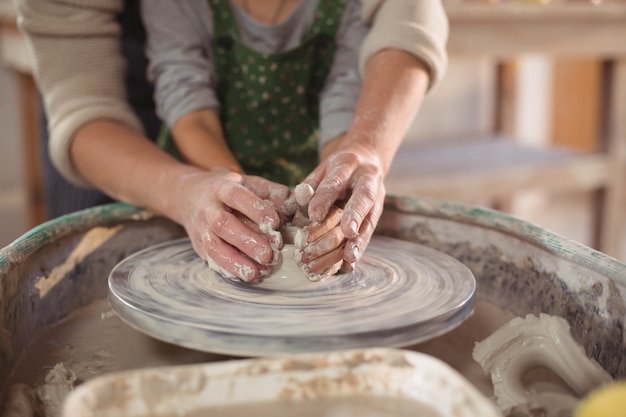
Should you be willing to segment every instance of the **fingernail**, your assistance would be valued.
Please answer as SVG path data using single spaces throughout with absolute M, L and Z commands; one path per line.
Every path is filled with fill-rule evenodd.
M 350 220 L 348 224 L 348 228 L 350 233 L 350 237 L 349 235 L 348 238 L 352 238 L 355 237 L 358 233 L 358 225 L 356 221 L 357 220 Z

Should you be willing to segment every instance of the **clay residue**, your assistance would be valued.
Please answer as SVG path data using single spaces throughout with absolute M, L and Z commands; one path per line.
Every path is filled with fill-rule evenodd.
M 315 376 L 309 379 L 305 380 L 297 378 L 288 378 L 287 383 L 279 392 L 278 397 L 279 401 L 287 401 L 322 398 L 343 393 L 368 393 L 372 390 L 368 385 L 368 379 L 360 377 L 352 373 L 346 373 L 337 377 L 321 376 Z
M 46 417 L 60 417 L 62 412 L 63 402 L 67 396 L 72 390 L 76 381 L 76 375 L 70 370 L 65 367 L 63 363 L 58 363 L 46 375 L 44 384 L 40 385 L 36 389 L 37 396 L 43 405 Z
M 294 191 L 295 197 L 297 204 L 301 207 L 307 207 L 310 201 L 314 194 L 314 190 L 312 186 L 306 183 L 302 183 L 295 187 Z
M 118 225 L 111 228 L 97 227 L 87 231 L 78 244 L 61 264 L 53 268 L 48 274 L 37 281 L 34 286 L 39 292 L 40 297 L 43 298 L 72 270 L 88 256 L 98 249 L 102 245 L 122 229 L 124 225 Z

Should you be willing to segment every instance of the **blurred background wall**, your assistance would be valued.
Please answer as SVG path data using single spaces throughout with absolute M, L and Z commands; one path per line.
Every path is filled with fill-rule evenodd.
M 26 195 L 24 184 L 23 151 L 21 142 L 20 109 L 17 85 L 12 73 L 0 66 L 0 130 L 1 134 L 0 145 L 0 246 L 4 246 L 12 240 L 27 230 L 29 226 L 27 218 Z

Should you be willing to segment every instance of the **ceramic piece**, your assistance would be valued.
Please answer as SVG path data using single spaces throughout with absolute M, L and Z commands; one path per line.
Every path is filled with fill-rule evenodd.
M 239 356 L 258 356 L 378 346 L 383 347 L 405 346 L 440 335 L 459 325 L 471 314 L 474 304 L 475 280 L 468 268 L 448 255 L 414 243 L 375 235 L 354 272 L 334 276 L 318 282 L 311 282 L 295 267 L 281 269 L 256 285 L 225 278 L 211 270 L 195 253 L 188 239 L 173 240 L 147 248 L 125 259 L 114 268 L 109 277 L 109 301 L 114 312 L 128 324 L 158 339 L 194 349 Z
M 583 349 L 570 335 L 570 325 L 561 317 L 544 314 L 535 315 L 529 314 L 525 318 L 517 317 L 493 333 L 489 337 L 475 345 L 473 357 L 491 377 L 494 387 L 494 396 L 499 407 L 509 415 L 516 415 L 514 411 L 533 409 L 538 415 L 554 416 L 561 415 L 571 415 L 578 400 L 593 390 L 613 380 L 609 373 L 594 360 L 587 357 Z M 538 381 L 531 377 L 533 372 L 543 376 Z
M 494 404 L 447 364 L 433 357 L 420 353 L 391 349 L 367 349 L 335 352 L 292 355 L 278 358 L 240 360 L 211 364 L 147 369 L 107 375 L 86 382 L 73 391 L 65 402 L 63 417 L 95 416 L 100 417 L 124 416 L 128 417 L 225 416 L 320 416 L 328 417 L 367 416 L 478 417 L 500 417 Z

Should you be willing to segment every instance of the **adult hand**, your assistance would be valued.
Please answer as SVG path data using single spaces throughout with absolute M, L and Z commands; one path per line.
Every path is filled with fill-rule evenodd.
M 247 282 L 252 282 L 271 271 L 273 265 L 280 261 L 282 242 L 281 234 L 277 230 L 281 224 L 281 219 L 274 205 L 282 203 L 289 193 L 288 188 L 257 177 L 246 176 L 221 168 L 217 168 L 210 171 L 195 170 L 180 178 L 178 190 L 175 196 L 181 222 L 189 234 L 194 250 L 214 268 L 227 277 L 236 277 Z
M 343 260 L 343 269 L 352 270 L 369 242 L 381 215 L 385 196 L 384 179 L 384 172 L 380 158 L 374 150 L 361 143 L 343 143 L 326 157 L 320 164 L 303 182 L 310 185 L 314 191 L 307 204 L 309 218 L 315 224 L 331 223 L 324 227 L 334 236 L 309 242 L 303 251 L 302 262 L 317 266 L 316 270 L 325 269 L 331 271 L 338 260 Z M 345 239 L 332 248 L 327 245 L 329 240 L 336 243 L 339 235 L 336 228 L 329 227 L 337 220 L 331 215 L 334 206 L 343 207 L 343 213 L 338 221 L 340 231 Z M 324 268 L 318 261 L 317 265 L 311 263 L 317 259 L 323 260 Z M 338 256 L 337 248 L 343 247 Z M 320 257 L 326 255 L 325 259 Z

